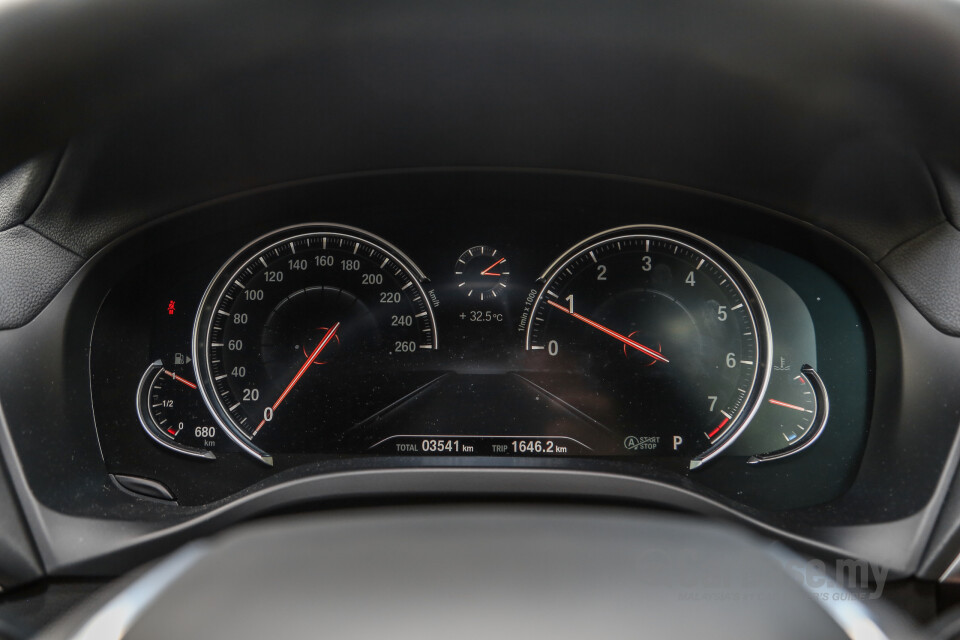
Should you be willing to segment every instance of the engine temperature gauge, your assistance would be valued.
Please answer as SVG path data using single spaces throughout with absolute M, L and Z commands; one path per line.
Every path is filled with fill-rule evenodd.
M 158 360 L 149 366 L 141 378 L 137 398 L 137 410 L 139 419 L 146 432 L 155 442 L 169 449 L 185 455 L 212 460 L 216 458 L 212 450 L 216 445 L 217 426 L 204 405 L 196 383 L 166 367 Z
M 470 248 L 458 257 L 455 267 L 458 287 L 467 297 L 481 301 L 496 297 L 506 288 L 510 273 L 507 258 L 493 248 L 481 245 Z
M 762 451 L 751 456 L 747 462 L 753 464 L 779 459 L 798 453 L 813 444 L 823 432 L 829 412 L 829 401 L 823 382 L 812 366 L 804 365 L 799 372 L 783 366 L 775 368 L 767 394 L 754 422 L 738 443 L 742 447 L 746 447 L 753 452 Z

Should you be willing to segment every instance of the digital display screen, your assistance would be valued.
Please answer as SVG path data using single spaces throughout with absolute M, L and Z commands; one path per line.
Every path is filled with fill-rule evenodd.
M 526 244 L 521 228 L 490 243 L 451 240 L 439 249 L 420 239 L 330 224 L 305 224 L 258 232 L 238 232 L 211 245 L 201 239 L 185 241 L 179 260 L 146 259 L 119 278 L 100 310 L 93 337 L 91 363 L 94 406 L 106 458 L 118 468 L 134 471 L 154 457 L 174 465 L 209 464 L 254 478 L 263 472 L 329 459 L 544 460 L 607 459 L 658 465 L 684 472 L 726 456 L 759 462 L 807 446 L 821 434 L 827 406 L 842 407 L 848 425 L 862 424 L 864 413 L 834 396 L 845 385 L 866 385 L 866 343 L 858 312 L 840 286 L 813 265 L 777 249 L 703 231 L 636 225 L 560 242 Z

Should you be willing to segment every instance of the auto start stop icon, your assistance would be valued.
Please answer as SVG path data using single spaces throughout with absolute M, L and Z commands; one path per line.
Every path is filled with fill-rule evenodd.
M 628 450 L 634 451 L 641 450 L 651 450 L 656 449 L 659 444 L 660 436 L 639 436 L 641 437 L 630 435 L 624 441 L 624 447 Z

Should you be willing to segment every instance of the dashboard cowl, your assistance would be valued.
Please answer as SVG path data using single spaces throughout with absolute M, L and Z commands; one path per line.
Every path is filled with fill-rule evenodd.
M 20 269 L 21 279 L 34 288 L 57 291 L 78 265 L 69 252 L 87 257 L 125 231 L 180 208 L 242 191 L 296 179 L 376 170 L 427 167 L 499 167 L 585 171 L 650 179 L 702 189 L 767 206 L 828 229 L 876 260 L 945 220 L 928 166 L 957 170 L 958 106 L 960 7 L 950 2 L 762 2 L 754 0 L 657 5 L 608 1 L 592 4 L 586 21 L 579 3 L 557 2 L 546 15 L 538 3 L 417 3 L 356 6 L 288 2 L 268 8 L 253 2 L 178 2 L 132 7 L 110 0 L 65 7 L 41 1 L 16 5 L 4 11 L 0 63 L 9 70 L 0 85 L 0 166 L 11 166 L 50 146 L 69 145 L 59 173 L 29 226 L 69 253 L 46 259 L 64 266 L 45 282 Z M 911 269 L 892 259 L 886 267 L 902 289 L 940 330 L 960 335 L 956 316 L 928 302 L 935 293 L 927 265 L 943 257 L 912 244 Z M 18 326 L 36 315 L 36 306 L 0 315 L 0 326 Z M 4 259 L 3 271 L 13 273 L 17 263 Z M 23 50 L 45 51 L 24 61 Z M 921 285 L 914 277 L 918 264 L 924 268 Z

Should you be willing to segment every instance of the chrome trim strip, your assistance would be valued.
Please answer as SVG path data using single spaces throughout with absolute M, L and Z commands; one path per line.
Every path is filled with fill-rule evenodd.
M 938 578 L 938 583 L 952 584 L 956 584 L 960 583 L 960 555 L 958 555 L 950 564 Z

